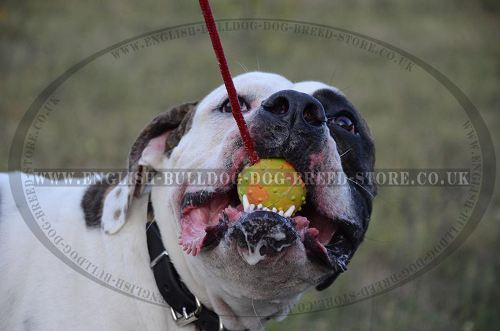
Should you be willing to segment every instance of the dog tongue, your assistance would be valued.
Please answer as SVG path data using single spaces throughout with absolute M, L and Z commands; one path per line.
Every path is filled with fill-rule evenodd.
M 304 240 L 304 236 L 305 232 L 309 226 L 309 221 L 306 217 L 300 216 L 296 216 L 291 219 L 294 221 L 295 225 L 295 227 L 300 236 L 302 241 Z
M 202 248 L 208 245 L 213 245 L 218 242 L 227 228 L 227 222 L 232 223 L 241 217 L 242 207 L 240 206 L 236 208 L 230 206 L 224 209 L 227 204 L 227 199 L 215 199 L 203 206 L 186 208 L 181 218 L 181 234 L 179 238 L 179 243 L 187 253 L 195 256 L 200 252 Z M 224 218 L 222 212 L 226 213 Z
M 181 234 L 179 239 L 179 243 L 188 254 L 192 253 L 194 256 L 198 254 L 201 249 L 204 236 L 205 238 L 207 224 L 205 223 L 208 218 L 209 213 L 208 208 L 202 208 L 194 208 L 181 218 Z
M 224 211 L 226 214 L 230 223 L 231 223 L 239 219 L 242 213 L 242 209 L 243 209 L 242 205 L 241 205 L 236 208 L 234 208 L 230 206 L 226 208 L 225 209 Z

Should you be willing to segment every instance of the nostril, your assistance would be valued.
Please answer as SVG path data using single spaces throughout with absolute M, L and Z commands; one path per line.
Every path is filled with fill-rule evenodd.
M 274 114 L 282 115 L 287 113 L 289 108 L 289 102 L 287 98 L 283 96 L 279 96 L 279 97 L 272 99 L 274 100 L 264 102 L 262 105 L 265 110 Z
M 314 103 L 308 103 L 305 107 L 303 113 L 303 117 L 304 121 L 310 124 L 315 126 L 319 126 L 326 122 L 326 117 L 325 119 L 324 112 Z

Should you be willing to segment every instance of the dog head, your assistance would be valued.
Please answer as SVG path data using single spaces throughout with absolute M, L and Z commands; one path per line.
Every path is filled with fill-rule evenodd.
M 302 292 L 313 286 L 319 289 L 326 288 L 344 270 L 362 240 L 368 225 L 375 188 L 367 178 L 374 167 L 374 145 L 368 128 L 362 116 L 339 90 L 319 82 L 294 83 L 276 74 L 256 72 L 240 75 L 234 79 L 242 110 L 257 152 L 261 158 L 285 158 L 303 177 L 307 190 L 306 204 L 293 216 L 286 217 L 281 213 L 242 207 L 233 178 L 249 164 L 224 86 L 220 86 L 196 104 L 189 104 L 160 115 L 143 131 L 133 147 L 130 157 L 130 170 L 141 175 L 122 202 L 127 204 L 134 195 L 140 195 L 148 181 L 144 173 L 155 172 L 158 182 L 171 185 L 152 185 L 152 198 L 156 216 L 168 251 L 182 278 L 194 293 L 210 301 L 206 303 L 222 316 L 226 325 L 236 327 L 251 327 L 255 325 L 237 318 L 238 314 L 255 315 L 255 303 L 262 319 L 285 314 Z M 232 180 L 218 180 L 213 183 L 195 182 L 186 176 L 173 182 L 166 177 L 177 171 L 214 171 Z M 115 232 L 123 225 L 126 215 L 121 215 L 124 220 L 105 220 L 107 213 L 111 215 L 116 201 L 104 202 L 103 227 L 110 232 Z

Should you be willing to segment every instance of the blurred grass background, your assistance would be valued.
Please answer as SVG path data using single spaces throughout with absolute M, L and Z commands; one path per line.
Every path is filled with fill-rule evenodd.
M 467 119 L 457 103 L 446 90 L 418 68 L 408 72 L 390 62 L 344 43 L 272 31 L 236 31 L 223 33 L 222 38 L 233 74 L 256 69 L 280 73 L 293 80 L 320 80 L 340 87 L 367 119 L 376 141 L 378 168 L 468 167 L 470 163 L 463 124 Z M 61 100 L 39 139 L 35 158 L 39 167 L 123 167 L 132 140 L 154 115 L 169 106 L 202 97 L 221 82 L 207 35 L 199 35 L 165 43 L 116 60 L 109 55 L 98 59 L 70 78 L 56 93 Z M 499 141 L 500 45 L 498 41 L 500 7 L 498 1 L 488 0 L 472 2 L 463 0 L 425 1 L 304 1 L 287 2 L 253 1 L 212 3 L 216 18 L 254 17 L 295 19 L 334 26 L 362 33 L 390 43 L 419 57 L 445 74 L 469 96 L 488 124 L 495 143 Z M 36 96 L 53 80 L 71 66 L 93 53 L 127 38 L 164 27 L 202 20 L 196 1 L 108 1 L 68 2 L 0 1 L 0 171 L 7 171 L 7 156 L 17 124 Z M 500 260 L 497 256 L 500 214 L 500 200 L 496 194 L 485 218 L 463 246 L 436 268 L 414 281 L 384 295 L 348 306 L 315 313 L 291 316 L 282 322 L 268 324 L 269 330 L 493 330 L 500 321 L 498 308 Z M 307 292 L 304 301 L 348 293 L 399 271 L 434 245 L 459 214 L 467 192 L 457 188 L 400 188 L 381 187 L 367 237 L 345 274 L 326 292 Z

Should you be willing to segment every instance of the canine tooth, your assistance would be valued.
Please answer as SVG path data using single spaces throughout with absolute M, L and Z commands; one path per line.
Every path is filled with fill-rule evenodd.
M 292 205 L 292 206 L 288 208 L 289 209 L 285 212 L 284 216 L 286 217 L 290 217 L 293 213 L 295 209 L 295 205 Z
M 243 195 L 242 199 L 243 207 L 244 211 L 248 211 L 249 205 L 250 205 L 248 199 L 246 195 Z

